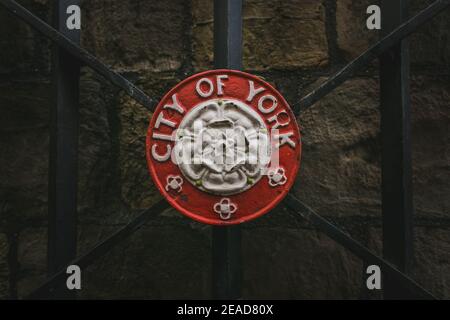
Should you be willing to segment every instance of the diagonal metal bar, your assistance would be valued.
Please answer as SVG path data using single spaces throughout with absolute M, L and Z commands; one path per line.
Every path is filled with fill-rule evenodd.
M 168 202 L 163 199 L 151 207 L 142 211 L 137 217 L 111 236 L 98 244 L 88 252 L 72 261 L 69 265 L 77 265 L 82 269 L 86 268 L 96 260 L 104 255 L 117 245 L 127 238 L 149 221 L 157 217 L 160 213 L 169 208 Z M 48 279 L 40 286 L 26 297 L 24 299 L 39 299 L 46 298 L 51 295 L 55 286 L 65 280 L 67 276 L 66 272 L 67 266 L 65 266 Z
M 153 111 L 156 104 L 154 100 L 147 96 L 144 92 L 118 73 L 110 69 L 110 68 L 84 49 L 79 46 L 61 33 L 44 22 L 18 3 L 12 0 L 0 0 L 0 4 L 4 6 L 9 11 L 21 19 L 32 27 L 67 51 L 70 54 L 103 76 L 108 80 L 118 87 L 122 89 L 131 97 L 148 109 L 148 110 Z
M 297 115 L 310 107 L 352 76 L 356 72 L 364 67 L 371 61 L 380 55 L 386 52 L 404 38 L 408 36 L 418 28 L 448 7 L 450 4 L 450 0 L 437 0 L 425 9 L 395 29 L 379 41 L 358 57 L 352 61 L 314 90 L 299 101 L 291 106 Z
M 371 252 L 370 250 L 355 240 L 350 236 L 339 228 L 328 221 L 319 215 L 303 203 L 291 193 L 286 197 L 285 202 L 287 205 L 293 212 L 298 213 L 305 219 L 313 224 L 320 230 L 326 234 L 332 239 L 340 244 L 367 263 L 379 265 L 383 272 L 384 271 L 396 279 L 397 283 L 410 292 L 415 294 L 420 299 L 438 299 L 423 288 L 412 279 L 400 271 L 387 261 Z

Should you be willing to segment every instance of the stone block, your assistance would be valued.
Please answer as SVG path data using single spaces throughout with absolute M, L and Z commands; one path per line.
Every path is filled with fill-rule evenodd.
M 0 234 L 0 300 L 6 299 L 10 296 L 9 265 L 8 257 L 9 249 L 9 245 L 7 237 L 5 234 Z
M 245 299 L 357 299 L 362 291 L 362 265 L 361 261 L 332 240 L 319 232 L 308 229 L 280 228 L 274 227 L 270 228 L 246 230 L 243 235 L 243 254 L 244 290 L 243 294 Z
M 381 202 L 379 187 L 380 183 L 380 154 L 378 137 L 379 131 L 378 81 L 371 79 L 356 78 L 346 82 L 309 109 L 302 113 L 299 119 L 303 135 L 303 153 L 302 166 L 293 191 L 310 206 L 319 212 L 336 217 L 343 215 L 361 215 L 365 216 L 379 214 Z
M 304 1 L 293 0 L 287 1 L 272 1 L 269 7 L 266 1 L 252 0 L 244 2 L 243 15 L 243 65 L 245 70 L 258 71 L 272 69 L 287 69 L 320 67 L 326 65 L 328 61 L 328 47 L 325 26 L 325 9 L 321 2 L 308 0 Z M 213 63 L 213 10 L 212 1 L 202 0 L 196 0 L 192 2 L 193 20 L 193 62 L 195 69 L 202 70 L 211 68 Z
M 190 36 L 189 29 L 186 25 L 189 15 L 185 8 L 185 4 L 183 0 L 169 1 L 134 1 L 105 0 L 101 1 L 83 1 L 83 24 L 86 31 L 82 33 L 82 45 L 104 62 L 119 70 L 140 70 L 148 72 L 169 71 L 179 69 L 185 56 L 185 43 Z

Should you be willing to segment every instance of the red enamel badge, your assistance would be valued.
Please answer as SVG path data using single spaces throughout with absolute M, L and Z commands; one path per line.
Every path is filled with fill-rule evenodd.
M 266 213 L 281 201 L 294 183 L 300 165 L 301 151 L 301 138 L 295 118 L 285 99 L 269 84 L 257 77 L 243 72 L 228 70 L 213 70 L 194 75 L 179 83 L 166 94 L 158 105 L 151 120 L 147 135 L 146 146 L 147 161 L 151 175 L 156 185 L 172 206 L 185 215 L 200 222 L 217 225 L 237 224 L 254 219 Z

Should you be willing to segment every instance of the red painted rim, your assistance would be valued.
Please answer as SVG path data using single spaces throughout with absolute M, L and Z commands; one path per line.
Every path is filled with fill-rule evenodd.
M 240 71 L 224 69 L 217 69 L 203 72 L 190 76 L 173 87 L 161 100 L 156 108 L 149 125 L 146 140 L 146 154 L 149 171 L 154 182 L 160 192 L 174 208 L 183 214 L 201 223 L 224 226 L 243 223 L 260 217 L 275 207 L 287 194 L 294 183 L 300 166 L 302 149 L 301 136 L 295 117 L 287 102 L 277 90 L 259 77 Z M 236 202 L 239 207 L 245 208 L 245 212 L 228 221 L 224 221 L 219 218 L 214 218 L 214 214 L 207 214 L 204 207 L 219 201 L 224 197 L 207 193 L 196 188 L 188 181 L 184 182 L 183 187 L 187 190 L 181 194 L 176 194 L 166 191 L 164 184 L 163 174 L 172 172 L 183 177 L 178 167 L 169 160 L 162 164 L 154 160 L 151 154 L 151 148 L 153 144 L 164 143 L 151 137 L 155 131 L 156 115 L 163 111 L 165 105 L 172 102 L 172 96 L 177 93 L 181 104 L 185 107 L 186 113 L 182 116 L 173 115 L 173 120 L 178 126 L 182 118 L 197 104 L 202 101 L 192 88 L 193 84 L 203 78 L 215 77 L 220 74 L 227 74 L 232 81 L 227 82 L 239 97 L 235 97 L 224 89 L 224 98 L 232 98 L 242 100 L 241 92 L 245 92 L 241 85 L 243 80 L 250 80 L 254 82 L 256 87 L 263 87 L 278 100 L 278 106 L 289 115 L 291 120 L 289 127 L 295 134 L 296 148 L 292 150 L 285 148 L 285 158 L 281 155 L 280 160 L 287 168 L 287 184 L 272 189 L 267 183 L 268 177 L 264 176 L 261 180 L 248 190 L 236 195 L 224 196 Z M 256 106 L 256 102 L 251 102 L 250 106 L 261 115 Z M 222 98 L 214 94 L 211 98 Z M 255 210 L 251 211 L 251 201 Z M 267 115 L 261 116 L 267 121 Z M 272 199 L 267 199 L 270 195 Z

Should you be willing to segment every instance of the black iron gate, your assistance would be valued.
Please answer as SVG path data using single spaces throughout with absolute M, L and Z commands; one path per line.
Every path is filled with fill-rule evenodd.
M 380 58 L 381 98 L 382 183 L 383 239 L 383 258 L 377 256 L 345 232 L 322 217 L 291 193 L 284 201 L 288 208 L 310 222 L 323 232 L 368 264 L 375 264 L 381 267 L 384 274 L 384 298 L 411 298 L 434 299 L 432 295 L 408 276 L 412 253 L 412 217 L 409 70 L 408 36 L 450 5 L 450 0 L 437 0 L 414 17 L 407 19 L 408 0 L 382 0 L 383 20 L 383 38 L 298 102 L 291 105 L 297 115 L 310 107 L 376 58 Z M 76 189 L 78 122 L 77 117 L 79 69 L 81 64 L 88 66 L 102 75 L 150 111 L 155 108 L 155 101 L 129 81 L 111 69 L 79 46 L 80 33 L 76 30 L 69 31 L 60 21 L 65 13 L 63 9 L 72 4 L 79 4 L 80 0 L 66 0 L 54 1 L 55 27 L 51 27 L 13 0 L 0 0 L 0 4 L 56 44 L 53 55 L 54 81 L 57 91 L 56 106 L 52 112 L 49 184 L 49 232 L 48 263 L 49 277 L 44 283 L 25 298 L 65 298 L 76 297 L 65 288 L 66 266 L 74 264 L 84 269 L 150 220 L 169 207 L 164 199 L 142 212 L 124 227 L 83 255 L 76 257 Z M 213 281 L 212 296 L 218 299 L 236 299 L 241 297 L 241 231 L 239 226 L 227 227 L 213 227 Z M 242 0 L 214 0 L 214 64 L 216 68 L 242 69 Z

